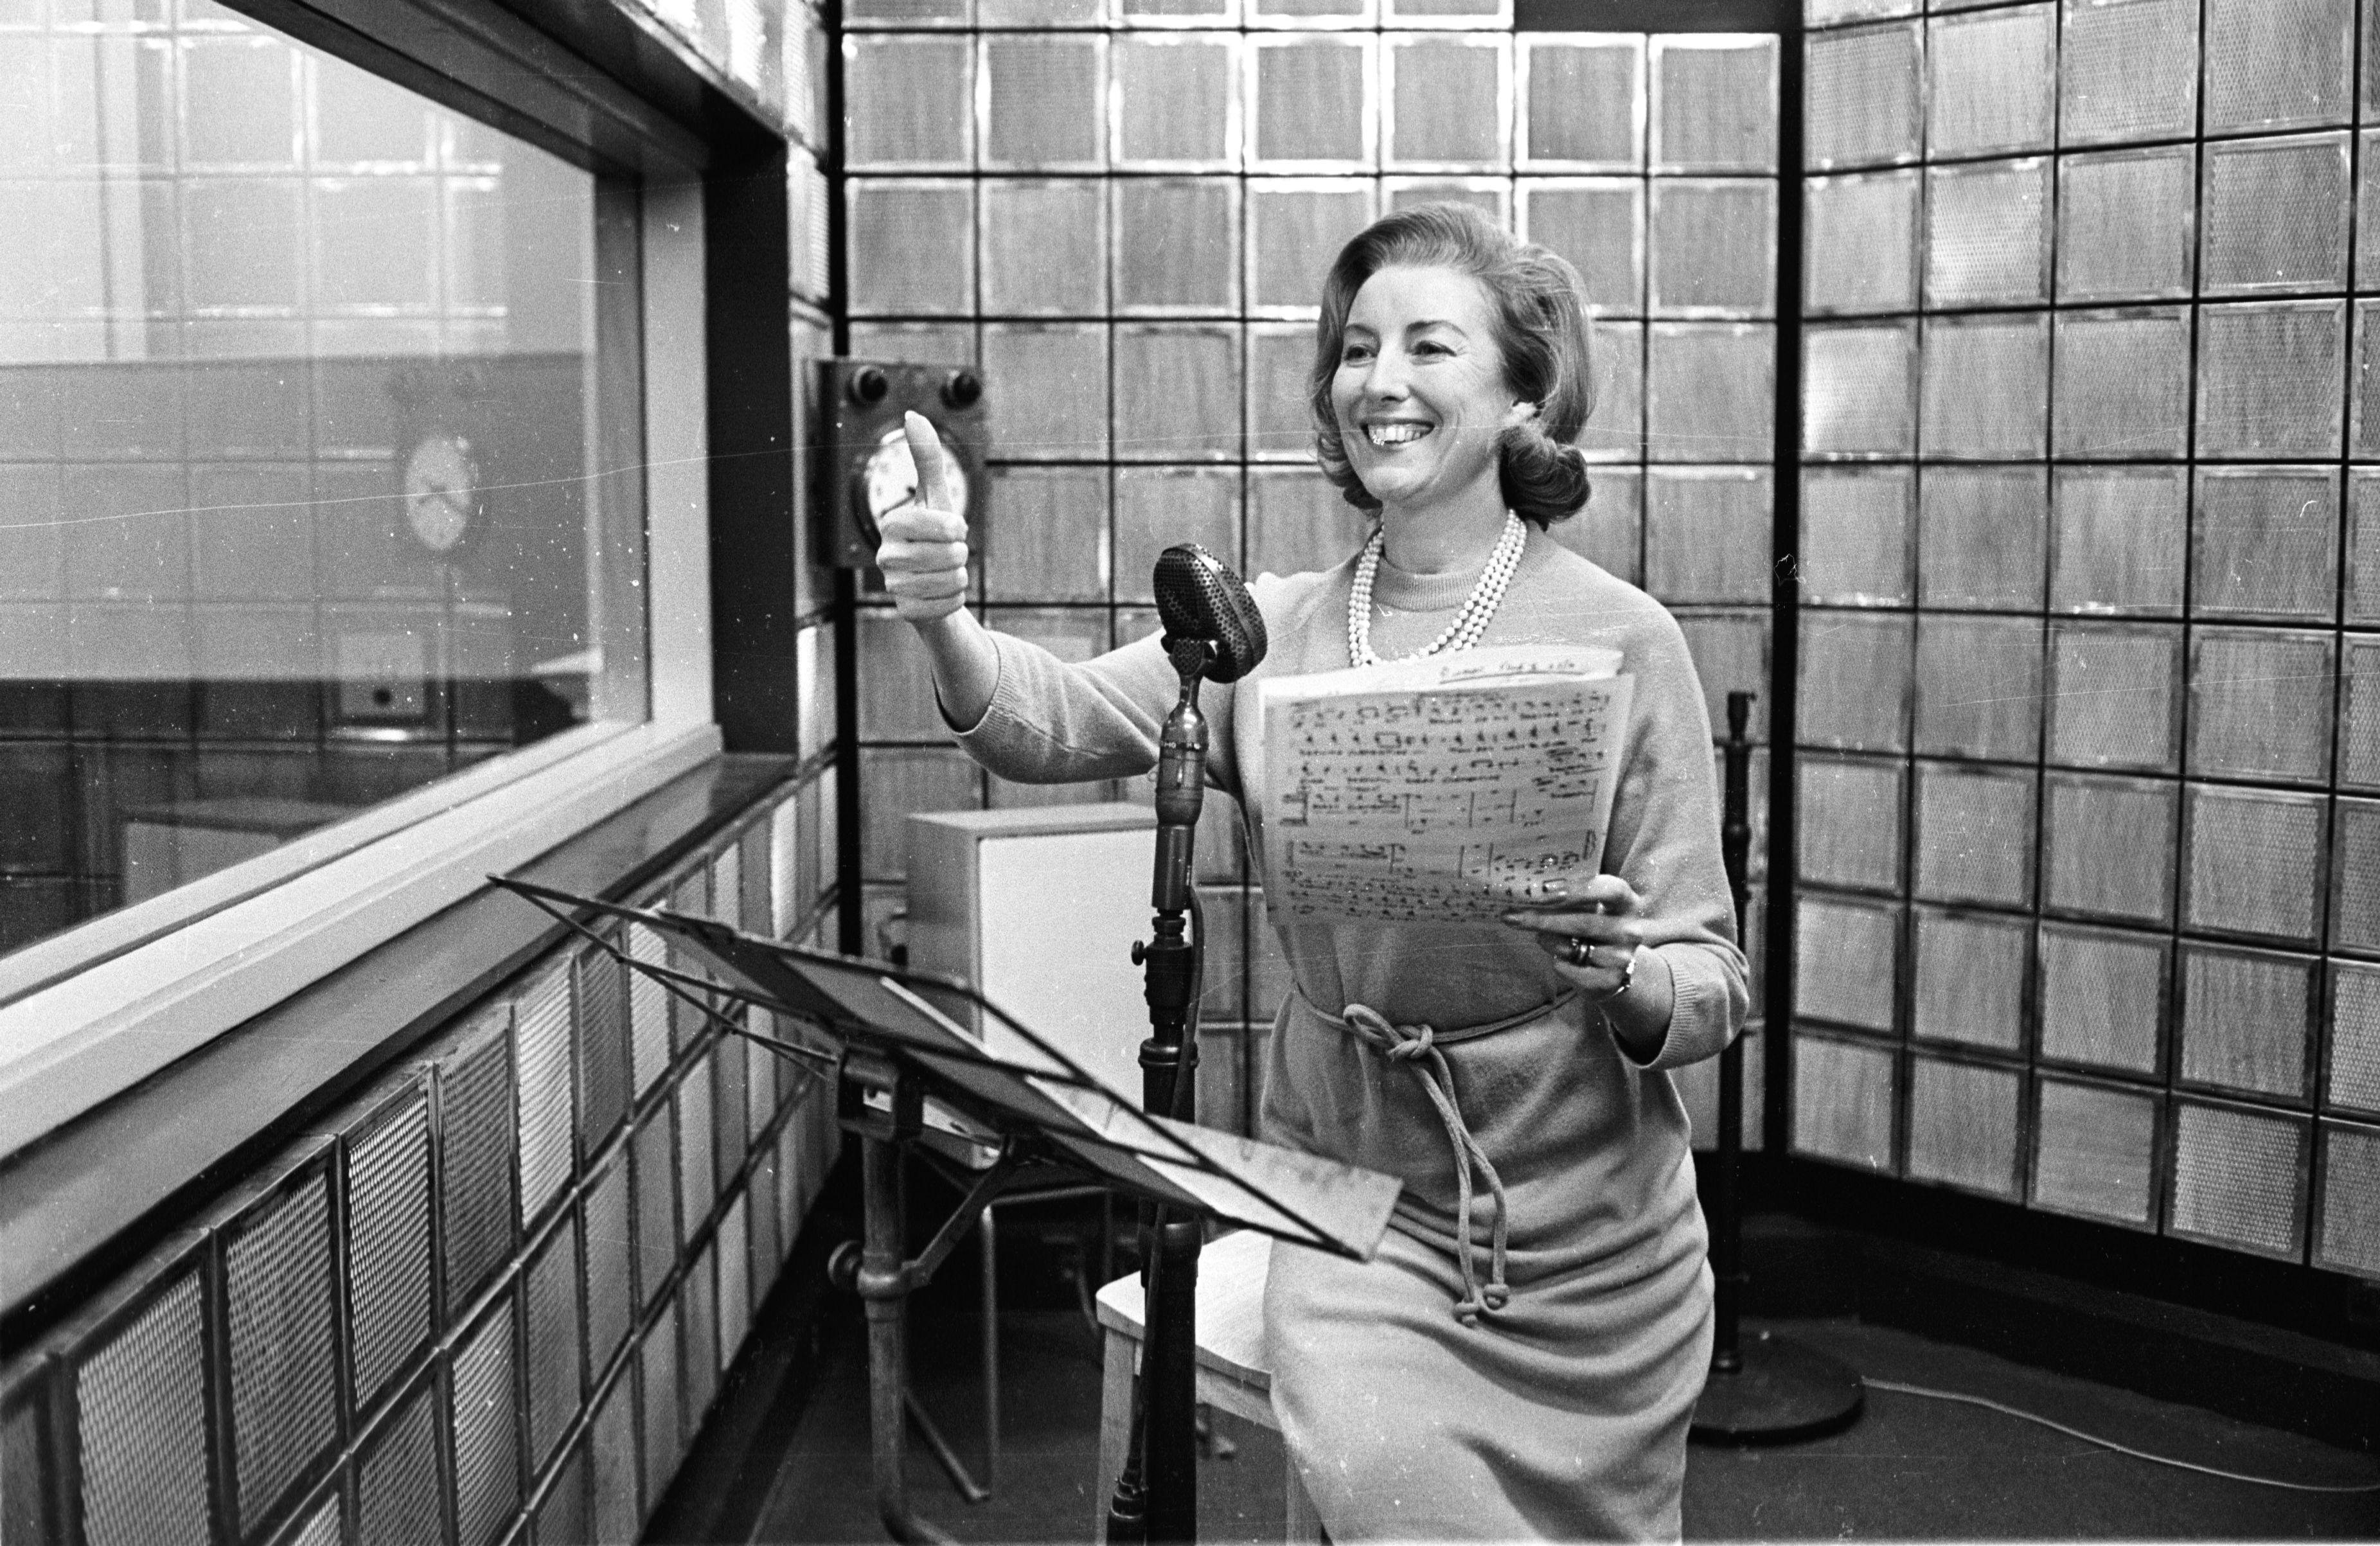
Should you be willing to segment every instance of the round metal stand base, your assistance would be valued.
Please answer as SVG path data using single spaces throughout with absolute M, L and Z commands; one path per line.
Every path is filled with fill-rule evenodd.
M 1764 1331 L 1742 1339 L 1739 1345 L 1740 1368 L 1730 1373 L 1714 1368 L 1696 1403 L 1689 1436 L 1693 1443 L 1739 1446 L 1791 1443 L 1822 1437 L 1848 1427 L 1857 1418 L 1864 1402 L 1864 1387 L 1857 1374 L 1834 1359 Z

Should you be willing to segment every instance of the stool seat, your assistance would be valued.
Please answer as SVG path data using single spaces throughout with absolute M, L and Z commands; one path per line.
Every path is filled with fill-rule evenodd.
M 1194 1309 L 1196 1399 L 1269 1430 L 1279 1430 L 1269 1402 L 1270 1372 L 1266 1362 L 1262 1309 L 1272 1241 L 1259 1233 L 1244 1230 L 1227 1234 L 1205 1245 L 1200 1253 Z M 1108 1508 L 1129 1446 L 1134 1376 L 1146 1333 L 1144 1290 L 1136 1274 L 1105 1284 L 1095 1297 L 1104 1349 L 1099 1482 L 1095 1494 L 1095 1538 L 1104 1541 Z M 1285 1539 L 1291 1542 L 1319 1541 L 1321 1529 L 1293 1464 L 1286 1467 Z

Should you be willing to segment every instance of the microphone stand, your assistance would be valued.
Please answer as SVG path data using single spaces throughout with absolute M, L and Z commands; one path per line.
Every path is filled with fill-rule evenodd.
M 1737 1445 L 1785 1443 L 1819 1437 L 1847 1426 L 1860 1414 L 1864 1388 L 1857 1374 L 1833 1358 L 1764 1331 L 1747 1344 L 1739 1339 L 1740 1298 L 1746 1277 L 1741 1267 L 1741 1202 L 1742 1037 L 1738 1037 L 1720 1053 L 1717 1170 L 1713 1179 L 1710 1257 L 1715 1279 L 1715 1344 L 1711 1369 L 1694 1413 L 1688 1436 L 1695 1442 Z M 1748 873 L 1750 744 L 1746 733 L 1753 693 L 1740 690 L 1729 693 L 1722 848 L 1741 938 L 1751 894 Z
M 1196 911 L 1194 859 L 1196 830 L 1202 805 L 1208 728 L 1198 703 L 1199 687 L 1215 659 L 1214 646 L 1204 639 L 1173 639 L 1166 644 L 1181 683 L 1181 697 L 1162 725 L 1156 797 L 1158 831 L 1152 883 L 1153 939 L 1133 946 L 1134 963 L 1144 967 L 1152 1034 L 1141 1046 L 1145 1112 L 1184 1121 L 1195 1119 L 1196 1012 L 1202 981 L 1203 938 L 1187 935 L 1186 922 Z M 1198 1218 L 1172 1218 L 1162 1207 L 1144 1202 L 1139 1218 L 1146 1334 L 1135 1382 L 1131 1442 L 1108 1516 L 1109 1541 L 1191 1542 L 1196 1540 L 1195 1292 L 1203 1230 Z

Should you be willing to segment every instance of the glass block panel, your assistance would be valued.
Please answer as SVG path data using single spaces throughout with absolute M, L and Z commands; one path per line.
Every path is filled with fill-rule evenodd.
M 2192 1102 L 2176 1102 L 2172 1184 L 2167 1225 L 2170 1234 L 2262 1254 L 2295 1260 L 2302 1249 L 2309 1133 L 2305 1120 Z
M 2048 490 L 2046 470 L 2032 467 L 1928 467 L 1921 475 L 1919 604 L 1925 606 L 2035 611 L 2043 605 L 2048 516 Z
M 2188 145 L 2060 157 L 2056 262 L 2058 297 L 2066 301 L 2104 301 L 2185 298 L 2192 292 L 2196 215 L 2194 151 Z
M 2169 945 L 2165 938 L 2044 923 L 2040 931 L 2040 1055 L 2045 1059 L 2150 1077 L 2158 1071 L 2161 1030 L 2168 996 Z
M 973 185 L 917 179 L 891 181 L 856 177 L 848 180 L 850 306 L 856 314 L 964 315 L 972 313 L 975 302 Z
M 1834 749 L 1898 752 L 1907 749 L 1912 666 L 1912 622 L 1906 615 L 1803 612 L 1800 658 L 1800 734 L 1803 745 Z
M 1509 30 L 1512 19 L 1511 0 L 1382 0 L 1383 25 Z
M 1368 0 L 1245 0 L 1246 23 L 1252 27 L 1312 26 L 1371 26 L 1377 19 L 1377 6 Z
M 518 1430 L 514 1386 L 516 1357 L 510 1303 L 502 1301 L 453 1353 L 451 1434 L 457 1539 L 467 1546 L 490 1546 L 502 1524 L 518 1506 Z
M 481 1287 L 511 1253 L 516 1224 L 513 1161 L 518 1142 L 513 1127 L 510 1069 L 504 1041 L 492 1038 L 439 1065 L 436 1107 L 445 1304 L 457 1305 Z
M 1114 454 L 1119 459 L 1178 462 L 1236 457 L 1240 446 L 1242 364 L 1240 331 L 1234 326 L 1122 326 L 1114 331 Z
M 1920 175 L 1914 170 L 1804 179 L 1804 310 L 1810 314 L 1908 310 L 1916 307 Z
M 1915 745 L 1920 753 L 2028 761 L 2036 756 L 2040 743 L 2042 659 L 2042 624 L 2035 618 L 1923 614 L 1917 625 L 1915 688 L 1916 715 Z
M 1888 1048 L 1806 1035 L 1794 1036 L 1793 1119 L 1792 1148 L 1798 1153 L 1888 1175 L 1894 1173 L 1893 1140 L 1896 1114 L 1895 1053 Z
M 1591 462 L 1633 461 L 1643 453 L 1645 402 L 1645 324 L 1638 322 L 1600 322 L 1594 324 L 1593 346 L 1598 378 L 1595 411 L 1575 442 Z
M 1237 165 L 1240 134 L 1240 77 L 1236 39 L 1231 35 L 1117 35 L 1110 43 L 1114 165 L 1134 169 L 1229 170 Z
M 1245 574 L 1251 578 L 1269 573 L 1289 575 L 1330 568 L 1353 555 L 1369 531 L 1368 517 L 1345 503 L 1338 490 L 1314 470 L 1284 469 L 1252 469 L 1249 473 Z
M 2053 137 L 2057 29 L 2055 4 L 2041 3 L 1960 18 L 1935 18 L 1927 23 L 1927 153 L 1937 158 L 2047 149 Z
M 2034 875 L 2034 776 L 2030 773 L 1920 761 L 1916 768 L 1916 823 L 1915 894 L 1925 900 L 2023 907 L 2031 903 Z
M 1250 304 L 1260 315 L 1313 314 L 1328 270 L 1342 246 L 1376 217 L 1376 192 L 1370 182 L 1299 180 L 1267 181 L 1246 184 Z
M 1650 169 L 1658 173 L 1772 173 L 1776 170 L 1779 43 L 1772 36 L 1668 36 L 1651 39 L 1649 66 L 1653 138 L 1649 152 Z
M 1108 328 L 1099 323 L 1087 326 L 989 323 L 982 330 L 983 369 L 995 389 L 989 394 L 993 444 L 1003 458 L 1018 460 L 1098 460 L 1109 455 L 1105 430 L 1109 393 Z
M 520 1136 L 519 1172 L 523 1222 L 540 1212 L 570 1177 L 573 1162 L 574 1117 L 571 1085 L 571 977 L 567 961 L 563 959 L 532 981 L 516 1002 L 515 1015 L 517 1124 Z
M 1671 469 L 1649 469 L 1645 486 L 1645 585 L 1656 597 L 1671 603 L 1764 603 L 1769 599 L 1773 537 L 1773 474 L 1766 468 Z
M 345 1306 L 357 1410 L 370 1409 L 388 1382 L 431 1334 L 433 1312 L 431 1253 L 431 1199 L 428 1102 L 416 1097 L 364 1134 L 348 1136 L 345 1185 Z
M 1773 324 L 1656 323 L 1649 329 L 1645 383 L 1646 457 L 1652 460 L 1735 462 L 1766 460 L 1773 444 L 1776 330 Z
M 1589 307 L 1599 315 L 1639 315 L 1645 310 L 1645 182 L 1635 178 L 1523 179 L 1518 184 L 1521 236 L 1566 258 L 1578 270 Z
M 2158 1102 L 2155 1094 L 2044 1077 L 2037 1084 L 2032 1205 L 2045 1210 L 2137 1226 L 2147 1226 L 2153 1218 Z
M 2342 797 L 2337 804 L 2337 846 L 2333 863 L 2338 886 L 2333 899 L 2332 937 L 2334 947 L 2380 953 L 2380 802 Z
M 2350 627 L 2380 626 L 2380 471 L 2354 469 L 2350 471 L 2345 597 L 2345 620 Z
M 2362 291 L 2380 287 L 2380 129 L 2365 128 L 2358 136 L 2354 239 L 2355 246 L 2354 287 Z M 2380 56 L 2366 65 L 2367 83 L 2380 78 Z M 2366 121 L 2380 116 L 2380 103 L 2367 103 L 2363 115 Z
M 2326 848 L 2323 797 L 2192 785 L 2186 790 L 2184 834 L 2187 871 L 2182 919 L 2185 928 L 2313 943 L 2319 939 Z
M 2303 1102 L 2308 1095 L 2318 965 L 2316 958 L 2222 949 L 2184 941 L 2181 944 L 2180 1001 L 2178 1060 L 2179 1077 L 2189 1083 Z
M 1198 542 L 1236 569 L 1240 566 L 1240 476 L 1236 469 L 1119 469 L 1114 483 L 1114 599 L 1123 603 L 1153 605 L 1152 578 L 1156 559 L 1165 547 L 1183 542 Z
M 1105 527 L 1109 505 L 1109 477 L 1105 468 L 1003 467 L 992 469 L 990 500 L 972 540 L 981 550 L 984 598 L 990 603 L 1104 602 L 1109 594 L 1107 554 L 1099 536 Z M 885 614 L 864 610 L 859 616 L 862 688 L 860 715 L 862 738 L 942 740 L 948 732 L 932 697 L 930 679 L 909 626 Z M 906 663 L 897 688 L 879 681 L 877 663 L 888 656 Z M 875 636 L 880 627 L 892 636 L 881 642 Z
M 2380 966 L 2335 960 L 2331 965 L 2330 1024 L 2324 1097 L 2326 1106 L 2380 1114 Z
M 1929 456 L 2006 458 L 2038 457 L 2046 454 L 2049 330 L 2047 314 L 1925 319 L 1922 354 L 1924 371 L 1921 452 Z
M 2321 784 L 2328 780 L 2331 759 L 2331 709 L 2334 699 L 2332 637 L 2326 634 L 2272 629 L 2202 628 L 2194 631 L 2191 648 L 2189 771 L 2194 774 Z
M 2314 1240 L 2313 1261 L 2316 1266 L 2355 1273 L 2367 1278 L 2380 1277 L 2380 1129 L 2325 1123 L 2322 1129 L 2321 1209 Z
M 1807 469 L 1803 472 L 1801 581 L 1804 600 L 1822 604 L 1898 606 L 1911 603 L 1915 476 L 1908 468 L 1828 469 Z
M 1798 1015 L 1887 1032 L 1896 1029 L 1900 912 L 1898 907 L 1830 899 L 1804 893 L 1797 898 L 1795 998 Z
M 1870 761 L 1806 757 L 1797 767 L 1799 875 L 1806 883 L 1899 895 L 1902 888 L 1904 834 L 1903 764 L 1897 761 Z
M 2019 1071 L 1916 1056 L 1912 1059 L 1909 1149 L 1906 1172 L 1910 1180 L 1940 1183 L 2013 1199 L 2022 1192 L 2020 1167 L 2023 1075 Z
M 2340 698 L 2340 730 L 2337 777 L 2341 786 L 2367 789 L 2380 787 L 2380 640 L 2350 635 L 2346 646 Z
M 2336 472 L 2316 469 L 2202 469 L 2198 470 L 2193 530 L 2196 550 L 2192 582 L 2192 609 L 2202 615 L 2327 622 L 2336 606 L 2338 483 Z
M 238 1518 L 250 1529 L 337 1437 L 336 1390 L 330 1200 L 324 1170 L 314 1165 L 298 1187 L 261 1201 L 225 1229 L 221 1264 L 225 1337 L 224 1353 Z
M 1914 162 L 1921 141 L 1920 96 L 1923 47 L 1920 24 L 1912 20 L 1809 34 L 1806 40 L 1803 97 L 1805 164 L 1809 169 L 1821 170 Z
M 1714 314 L 1766 316 L 1774 314 L 1777 225 L 1777 182 L 1773 179 L 1725 179 L 1656 178 L 1651 181 L 1650 308 L 1657 314 Z
M 1929 308 L 2046 302 L 2049 293 L 2049 161 L 2035 157 L 2022 160 L 1927 169 L 1925 295 Z
M 366 1439 L 356 1464 L 356 1517 L 358 1540 L 375 1543 L 406 1540 L 417 1533 L 423 1519 L 438 1519 L 443 1511 L 439 1458 L 443 1445 L 438 1436 L 435 1382 L 426 1374 L 406 1396 L 403 1410 L 381 1424 L 379 1431 Z
M 973 49 L 965 38 L 928 35 L 853 36 L 844 39 L 845 140 L 852 170 L 965 170 L 973 165 Z
M 585 1245 L 584 1296 L 589 1367 L 598 1380 L 609 1367 L 635 1318 L 636 1296 L 632 1279 L 629 1171 L 624 1150 L 616 1150 L 591 1177 L 583 1196 L 583 1225 Z
M 2172 918 L 2179 797 L 2177 786 L 2169 783 L 2050 773 L 2046 779 L 2043 859 L 2044 907 L 2057 911 L 2150 923 L 2166 923 Z
M 2210 296 L 2345 287 L 2350 200 L 2348 136 L 2344 133 L 2211 143 L 2205 146 L 2202 274 L 2204 292 Z
M 1923 7 L 1918 0 L 1803 0 L 1802 12 L 1804 26 L 1812 30 L 1852 22 L 1918 13 Z
M 1247 413 L 1246 453 L 1251 460 L 1298 461 L 1312 467 L 1314 428 L 1306 393 L 1307 375 L 1315 358 L 1314 329 L 1311 323 L 1257 324 L 1249 327 L 1246 338 L 1248 379 L 1245 400 Z
M 1705 692 L 1706 714 L 1714 727 L 1725 727 L 1727 694 L 1739 688 L 1756 693 L 1749 733 L 1756 741 L 1767 737 L 1767 705 L 1770 693 L 1769 614 L 1764 610 L 1756 612 L 1686 613 L 1678 619 Z
M 1548 532 L 1555 542 L 1633 584 L 1643 584 L 1643 533 L 1644 474 L 1640 468 L 1620 466 L 1599 467 L 1591 474 L 1589 505 L 1569 519 L 1555 524 Z
M 1436 175 L 1389 176 L 1380 179 L 1386 212 L 1400 212 L 1442 202 L 1468 204 L 1481 211 L 1498 229 L 1512 229 L 1510 181 L 1501 176 Z
M 2345 303 L 2329 300 L 2203 307 L 2196 399 L 2197 451 L 2201 456 L 2267 459 L 2335 457 L 2340 455 L 2343 397 L 2339 389 L 2345 356 Z
M 1524 167 L 1638 171 L 1644 168 L 1646 123 L 1645 39 L 1622 33 L 1588 39 L 1556 39 L 1520 34 L 1522 98 L 1518 155 Z
M 2345 122 L 2350 112 L 2353 0 L 2208 0 L 2205 19 L 2204 134 L 2314 126 Z
M 671 996 L 656 979 L 642 970 L 630 969 L 628 976 L 628 1010 L 631 1075 L 636 1094 L 641 1098 L 666 1068 L 670 1057 L 669 1029 Z M 669 952 L 661 936 L 639 924 L 631 924 L 626 927 L 626 951 L 631 964 L 666 967 Z M 648 905 L 662 905 L 662 898 L 650 898 Z
M 2022 1046 L 2029 925 L 2022 919 L 1945 912 L 1921 907 L 1916 910 L 1912 1035 L 2016 1053 Z
M 1810 325 L 1803 332 L 1803 436 L 1805 453 L 1815 456 L 1906 456 L 1913 450 L 1915 423 L 1915 329 L 1909 323 L 1854 325 Z
M 583 1393 L 581 1387 L 576 1226 L 566 1215 L 523 1276 L 524 1380 L 531 1473 L 540 1472 L 577 1413 Z
M 1108 310 L 1105 284 L 1108 248 L 1104 189 L 1094 179 L 1021 181 L 986 178 L 979 184 L 980 234 L 980 311 L 994 316 L 1102 316 Z M 1135 245 L 1147 233 L 1134 232 Z
M 1235 25 L 1240 19 L 1240 6 L 1236 0 L 1121 0 L 1115 7 L 1121 25 L 1128 27 L 1167 27 Z
M 1510 166 L 1511 43 L 1507 38 L 1474 38 L 1444 35 L 1385 38 L 1382 44 L 1383 100 L 1388 119 L 1382 151 L 1384 165 L 1415 170 L 1492 171 Z
M 863 740 L 942 743 L 949 734 L 936 701 L 929 660 L 914 628 L 890 610 L 872 608 L 860 611 L 856 619 L 859 682 L 858 731 Z M 1011 545 L 1022 555 L 1044 544 L 1025 518 L 1014 518 L 1002 523 L 1015 529 Z M 1003 533 L 986 530 L 981 539 L 988 551 Z M 1023 516 L 1023 512 L 1007 509 L 1004 502 L 992 517 Z
M 1105 38 L 1095 34 L 1001 33 L 980 39 L 982 86 L 978 95 L 982 115 L 981 164 L 987 169 L 1026 171 L 1097 169 L 1104 165 L 1106 143 L 1100 90 L 1105 71 Z
M 917 28 L 969 24 L 972 9 L 966 0 L 860 0 L 845 10 L 845 24 L 856 28 L 877 27 Z
M 2181 458 L 2187 447 L 2190 385 L 2190 317 L 2185 308 L 2113 311 L 2062 311 L 2056 316 L 2055 372 L 2052 395 L 2056 406 L 2055 451 L 2059 457 L 2128 459 L 2159 456 Z
M 2066 0 L 2059 71 L 2060 142 L 2070 145 L 2189 137 L 2197 126 L 2199 0 Z
M 1374 42 L 1361 37 L 1253 38 L 1249 43 L 1249 165 L 1252 170 L 1350 171 L 1371 164 L 1375 159 Z

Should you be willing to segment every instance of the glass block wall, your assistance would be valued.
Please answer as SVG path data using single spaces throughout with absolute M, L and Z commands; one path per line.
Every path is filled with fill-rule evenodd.
M 2364 414 L 2373 274 L 2374 57 L 2345 0 L 2075 0 L 1984 7 L 1813 0 L 1806 40 L 1805 294 L 1794 1150 L 1806 1155 L 2085 1218 L 2350 1272 L 2380 1269 L 2380 473 Z
M 1365 524 L 1313 469 L 1303 392 L 1320 277 L 1341 244 L 1382 211 L 1429 199 L 1467 199 L 1573 259 L 1604 316 L 1604 402 L 1584 441 L 1602 469 L 1589 512 L 1557 534 L 1679 605 L 1720 724 L 1728 687 L 1766 688 L 1774 368 L 1777 47 L 1776 39 L 1515 33 L 1505 0 L 856 0 L 844 7 L 850 352 L 863 358 L 981 364 L 993 426 L 989 509 L 977 525 L 979 605 L 987 623 L 1081 659 L 1154 629 L 1148 576 L 1164 545 L 1196 539 L 1251 576 L 1330 566 L 1354 551 Z M 864 852 L 870 945 L 896 937 L 909 812 L 1063 799 L 1147 798 L 1146 785 L 1022 788 L 982 774 L 949 743 L 910 631 L 886 609 L 859 617 Z M 1200 1095 L 1206 1121 L 1245 1126 L 1264 1034 L 1288 984 L 1226 800 L 1212 797 L 1199 845 L 1211 955 Z
M 590 944 L 542 958 L 294 1144 L 0 1372 L 8 1539 L 13 1542 L 510 1540 L 634 1540 L 686 1455 L 839 1150 L 831 1085 L 759 1051 Z M 814 943 L 832 839 L 784 787 L 638 898 Z M 662 960 L 658 940 L 631 926 L 630 956 Z

